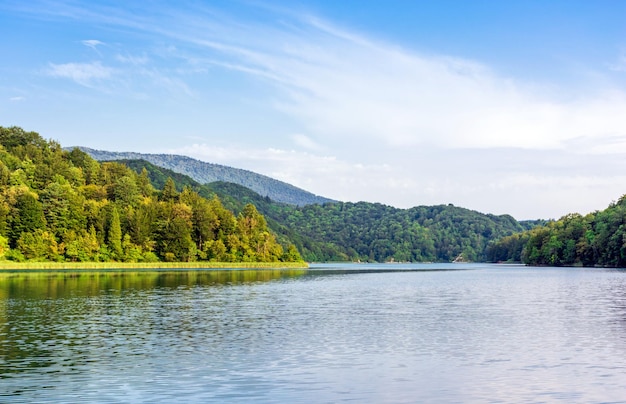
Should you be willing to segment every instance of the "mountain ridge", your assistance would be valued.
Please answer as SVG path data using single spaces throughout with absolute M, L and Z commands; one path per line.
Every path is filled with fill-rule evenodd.
M 317 195 L 282 181 L 251 171 L 203 161 L 186 156 L 171 154 L 156 154 L 132 152 L 114 152 L 94 149 L 82 146 L 74 146 L 65 148 L 69 150 L 77 148 L 86 153 L 96 160 L 101 161 L 130 160 L 145 160 L 157 166 L 162 167 L 187 176 L 202 184 L 221 181 L 238 184 L 250 189 L 264 197 L 268 197 L 274 201 L 299 206 L 304 206 L 312 204 L 322 204 L 335 201 L 329 198 Z

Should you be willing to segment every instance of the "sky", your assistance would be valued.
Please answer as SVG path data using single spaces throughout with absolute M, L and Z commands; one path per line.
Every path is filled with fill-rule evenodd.
M 335 200 L 377 202 L 402 208 L 423 205 L 452 204 L 486 213 L 512 215 L 517 219 L 555 219 L 571 212 L 584 214 L 603 209 L 626 193 L 626 4 L 618 0 L 516 1 L 324 0 L 158 1 L 132 2 L 112 0 L 0 0 L 0 126 L 18 126 L 69 146 L 85 146 L 103 150 L 180 154 L 210 162 L 258 172 Z

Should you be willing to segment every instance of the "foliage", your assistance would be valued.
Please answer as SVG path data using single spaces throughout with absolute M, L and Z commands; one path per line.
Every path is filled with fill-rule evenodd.
M 584 216 L 577 214 L 569 214 L 557 220 L 510 237 L 502 239 L 490 246 L 488 254 L 489 259 L 493 261 L 520 261 L 529 265 L 564 266 L 589 266 L 626 267 L 626 195 L 617 202 L 612 204 L 606 209 L 602 211 L 597 211 Z
M 202 261 L 258 262 L 303 261 L 299 254 L 290 243 L 280 244 L 267 226 L 265 219 L 252 205 L 246 208 L 246 213 L 238 216 L 224 207 L 216 196 L 206 199 L 186 185 L 179 191 L 173 179 L 168 178 L 163 181 L 162 191 L 158 191 L 151 185 L 146 169 L 138 173 L 118 162 L 97 162 L 81 150 L 64 151 L 56 142 L 43 140 L 36 132 L 27 132 L 18 127 L 0 128 L 0 257 L 17 261 L 107 262 L 111 261 L 128 263 L 163 261 L 185 262 Z
M 301 208 L 284 210 L 283 217 L 287 225 L 318 243 L 307 243 L 305 239 L 300 249 L 303 253 L 306 259 L 321 260 L 348 258 L 354 260 L 383 262 L 388 261 L 451 261 L 458 259 L 469 261 L 483 261 L 485 248 L 494 237 L 501 237 L 521 230 L 520 226 L 512 217 L 487 215 L 450 205 L 430 206 L 422 206 L 409 209 L 399 209 L 379 204 L 359 202 L 361 203 L 336 203 L 321 205 L 312 205 Z
M 275 203 L 239 185 L 217 182 L 206 185 L 209 189 L 218 195 L 231 210 L 240 211 L 242 203 L 253 203 L 266 218 L 269 226 L 280 238 L 284 237 L 294 242 L 307 261 L 337 261 L 354 260 L 382 262 L 387 261 L 451 261 L 460 258 L 467 261 L 485 261 L 485 248 L 495 239 L 522 231 L 526 228 L 509 215 L 496 216 L 484 214 L 450 205 L 422 206 L 409 209 L 399 209 L 375 203 L 331 203 L 298 207 Z
M 283 260 L 290 256 L 290 252 L 299 251 L 307 261 L 450 261 L 458 259 L 469 261 L 483 261 L 489 259 L 487 248 L 494 240 L 530 229 L 545 222 L 539 221 L 518 222 L 509 215 L 496 216 L 484 214 L 450 205 L 422 206 L 409 209 L 399 209 L 375 203 L 344 203 L 302 199 L 295 203 L 286 198 L 287 203 L 276 202 L 270 195 L 285 191 L 280 184 L 263 182 L 261 177 L 255 177 L 260 183 L 251 185 L 235 175 L 249 172 L 210 164 L 180 156 L 127 153 L 113 153 L 84 149 L 99 159 L 128 159 L 121 161 L 146 180 L 150 180 L 161 193 L 160 201 L 175 199 L 178 192 L 187 205 L 192 207 L 191 234 L 182 233 L 176 243 L 164 237 L 154 245 L 155 251 L 164 259 L 182 259 L 189 255 L 208 260 L 247 260 L 251 251 L 239 245 L 242 237 L 249 245 L 256 245 L 255 253 L 263 255 L 262 240 L 247 237 L 240 227 L 237 237 L 217 237 L 223 231 L 216 227 L 218 223 L 236 234 L 234 220 L 215 217 L 187 196 L 184 190 L 211 200 L 217 194 L 220 205 L 215 212 L 225 208 L 239 215 L 238 220 L 246 220 L 244 211 L 247 204 L 252 204 L 264 218 L 266 228 L 282 246 L 294 245 L 293 249 L 283 249 Z M 177 233 L 177 224 L 173 222 L 158 222 L 162 234 Z M 145 240 L 147 229 L 135 224 L 132 234 L 135 240 Z M 167 166 L 181 173 L 193 174 L 195 179 L 170 171 Z M 189 242 L 189 235 L 195 242 L 193 249 Z M 176 250 L 163 255 L 164 249 Z M 230 181 L 214 181 L 220 178 Z
M 450 205 L 427 207 L 423 206 L 405 210 L 374 203 L 330 203 L 299 207 L 274 201 L 238 184 L 218 181 L 203 185 L 193 180 L 147 162 L 146 161 L 124 161 L 137 172 L 147 171 L 147 176 L 162 190 L 168 178 L 173 178 L 178 190 L 186 186 L 203 196 L 217 195 L 227 209 L 237 213 L 243 212 L 246 205 L 252 203 L 264 217 L 268 228 L 274 233 L 281 244 L 286 245 L 293 242 L 307 261 L 343 261 L 350 260 L 373 261 L 451 261 L 458 258 L 468 261 L 482 261 L 486 259 L 485 249 L 494 239 L 519 232 L 537 225 L 538 221 L 519 223 L 509 215 L 498 216 L 487 215 Z M 220 257 L 227 245 L 214 241 L 206 252 Z

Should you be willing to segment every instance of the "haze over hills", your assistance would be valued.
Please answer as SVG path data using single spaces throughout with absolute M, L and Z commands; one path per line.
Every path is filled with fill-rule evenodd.
M 77 146 L 80 150 L 85 152 L 97 161 L 128 160 L 144 160 L 156 165 L 188 176 L 202 184 L 220 181 L 241 185 L 254 191 L 263 197 L 268 197 L 274 201 L 299 206 L 314 204 L 321 204 L 334 201 L 328 198 L 319 196 L 284 182 L 250 171 L 201 161 L 186 156 L 167 154 L 150 154 L 131 152 L 114 152 L 92 149 L 87 147 Z M 67 148 L 72 150 L 74 147 Z

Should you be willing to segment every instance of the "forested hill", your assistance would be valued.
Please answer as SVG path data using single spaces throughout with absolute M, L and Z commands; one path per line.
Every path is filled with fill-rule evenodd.
M 400 209 L 376 203 L 361 202 L 357 203 L 345 203 L 339 202 L 299 207 L 276 204 L 234 184 L 214 183 L 208 187 L 218 195 L 227 207 L 236 211 L 245 203 L 254 203 L 276 233 L 285 235 L 294 242 L 306 261 L 328 261 L 355 260 L 380 262 L 395 261 L 423 262 L 427 261 L 448 262 L 458 259 L 477 262 L 486 260 L 486 248 L 495 240 L 524 230 L 528 224 L 521 224 L 509 215 L 496 216 L 488 215 L 451 205 L 421 206 L 408 209 Z
M 297 233 L 292 238 L 307 260 L 330 260 L 342 257 L 367 261 L 442 261 L 447 262 L 456 260 L 471 261 L 484 261 L 486 248 L 493 240 L 521 231 L 523 227 L 509 215 L 498 216 L 488 215 L 451 205 L 421 206 L 408 209 L 399 209 L 380 204 L 360 202 L 356 203 L 331 203 L 323 205 L 311 205 L 299 208 L 283 209 L 276 212 L 265 212 L 267 216 L 280 222 Z M 308 245 L 305 239 L 299 240 L 298 235 L 316 240 L 317 244 Z
M 202 185 L 190 179 L 144 161 L 123 161 L 139 173 L 145 168 L 151 180 L 157 187 L 163 185 L 168 177 L 174 177 L 179 189 L 188 185 L 202 195 L 217 195 L 226 208 L 238 212 L 251 202 L 266 217 L 268 225 L 278 237 L 279 241 L 286 240 L 294 243 L 307 261 L 337 261 L 354 260 L 382 262 L 387 261 L 452 261 L 456 259 L 471 261 L 484 261 L 487 246 L 496 239 L 523 231 L 534 223 L 520 223 L 508 215 L 488 215 L 451 205 L 423 206 L 407 209 L 399 209 L 376 203 L 328 203 L 321 205 L 296 206 L 277 203 L 237 184 L 218 182 Z
M 113 152 L 96 150 L 85 147 L 78 147 L 98 161 L 126 160 L 145 160 L 157 166 L 169 169 L 175 172 L 187 175 L 196 181 L 203 184 L 218 181 L 228 182 L 238 184 L 250 189 L 261 195 L 266 196 L 275 201 L 300 206 L 311 204 L 322 204 L 333 200 L 324 197 L 318 196 L 294 186 L 272 178 L 246 170 L 200 161 L 186 156 L 163 154 L 147 154 L 131 152 Z
M 188 186 L 179 193 L 172 179 L 166 180 L 160 191 L 155 190 L 145 170 L 138 173 L 117 162 L 98 162 L 79 149 L 63 150 L 57 142 L 44 140 L 35 132 L 27 132 L 18 127 L 0 128 L 0 259 L 19 261 L 93 261 L 144 262 L 167 261 L 285 262 L 302 260 L 296 248 L 292 243 L 280 244 L 267 226 L 266 220 L 251 203 L 244 206 L 237 215 L 225 208 L 216 196 L 206 199 Z
M 487 251 L 487 259 L 494 262 L 501 261 L 519 261 L 531 265 L 564 266 L 583 266 L 626 267 L 626 194 L 615 203 L 611 203 L 607 209 L 591 213 L 584 216 L 579 214 L 569 214 L 556 221 L 551 222 L 524 232 L 506 237 L 493 244 Z

